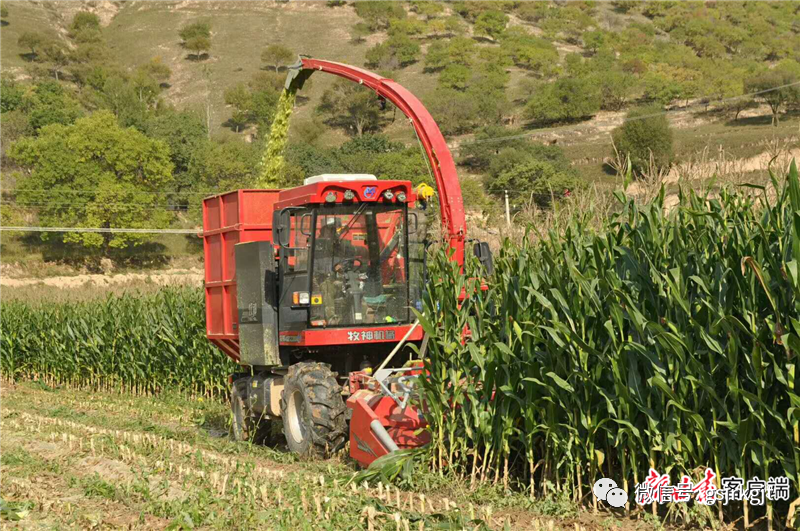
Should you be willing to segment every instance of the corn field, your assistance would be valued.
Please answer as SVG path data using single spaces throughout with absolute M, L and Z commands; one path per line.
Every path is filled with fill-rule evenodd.
M 98 389 L 116 389 L 143 394 L 155 393 L 165 389 L 176 389 L 188 394 L 211 397 L 227 394 L 227 378 L 234 366 L 223 353 L 209 343 L 205 336 L 205 320 L 202 290 L 185 287 L 170 287 L 153 294 L 112 296 L 108 298 L 76 303 L 27 303 L 20 301 L 2 302 L 2 327 L 0 331 L 0 366 L 4 379 L 37 379 L 49 384 Z
M 629 495 L 653 468 L 677 481 L 684 473 L 695 479 L 708 466 L 720 477 L 789 477 L 792 493 L 789 502 L 757 507 L 734 501 L 724 508 L 698 507 L 699 517 L 713 525 L 720 519 L 784 523 L 800 504 L 798 478 L 800 466 L 800 395 L 798 391 L 797 356 L 800 351 L 800 186 L 794 164 L 785 185 L 772 178 L 775 190 L 753 189 L 723 190 L 715 197 L 682 192 L 679 206 L 665 214 L 663 192 L 651 205 L 639 205 L 619 194 L 619 209 L 603 231 L 590 231 L 591 211 L 558 232 L 518 247 L 506 243 L 497 256 L 489 290 L 481 292 L 473 274 L 462 275 L 442 252 L 433 262 L 422 325 L 431 338 L 427 353 L 430 378 L 423 381 L 425 402 L 434 437 L 433 468 L 454 471 L 474 484 L 483 481 L 515 483 L 535 497 L 558 493 L 586 503 L 597 478 L 613 478 Z M 670 517 L 686 518 L 687 505 L 677 504 Z M 463 290 L 473 295 L 460 306 L 456 294 Z M 465 326 L 470 330 L 472 341 L 461 341 Z

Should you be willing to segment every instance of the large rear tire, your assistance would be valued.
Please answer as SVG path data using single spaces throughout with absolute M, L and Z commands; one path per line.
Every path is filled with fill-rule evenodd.
M 303 362 L 290 367 L 285 378 L 280 404 L 285 436 L 289 449 L 301 455 L 329 456 L 344 445 L 347 429 L 345 414 L 345 406 L 339 385 L 329 365 L 315 362 Z

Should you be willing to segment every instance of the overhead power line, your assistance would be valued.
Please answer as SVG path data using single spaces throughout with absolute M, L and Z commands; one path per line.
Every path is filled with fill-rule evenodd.
M 156 195 L 160 196 L 173 195 L 200 195 L 208 197 L 222 193 L 228 192 L 233 190 L 227 189 L 226 190 L 202 192 L 180 191 L 124 191 L 124 193 L 134 195 Z M 13 189 L 1 189 L 0 193 L 23 192 L 39 193 L 46 192 L 60 194 L 66 193 L 75 194 L 95 194 L 99 191 L 88 189 L 73 189 L 61 190 L 63 189 L 50 190 L 19 188 Z
M 177 210 L 190 208 L 186 205 L 152 205 L 145 203 L 110 203 L 94 202 L 90 203 L 86 202 L 30 202 L 15 200 L 0 200 L 0 204 L 4 204 L 15 205 L 23 207 L 90 207 L 136 208 L 144 210 L 153 210 L 170 209 Z
M 199 234 L 201 229 L 148 229 L 126 228 L 92 228 L 70 227 L 5 227 L 0 227 L 0 231 L 38 232 L 74 232 L 97 233 L 127 233 L 150 234 Z

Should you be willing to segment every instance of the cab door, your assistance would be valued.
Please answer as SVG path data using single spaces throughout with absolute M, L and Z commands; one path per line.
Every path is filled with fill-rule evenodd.
M 309 259 L 312 242 L 313 210 L 305 208 L 290 208 L 277 213 L 276 235 L 279 241 L 279 271 L 278 302 L 280 331 L 294 331 L 308 328 L 309 310 L 308 295 L 310 290 Z

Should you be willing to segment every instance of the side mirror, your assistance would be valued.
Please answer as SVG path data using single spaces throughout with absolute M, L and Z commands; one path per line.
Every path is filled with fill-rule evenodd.
M 484 242 L 479 242 L 474 244 L 473 250 L 474 254 L 478 259 L 484 268 L 487 274 L 489 275 L 493 274 L 493 258 L 488 243 Z
M 272 228 L 273 234 L 273 244 L 283 247 L 288 247 L 290 243 L 290 212 L 287 208 L 273 213 L 273 224 Z

